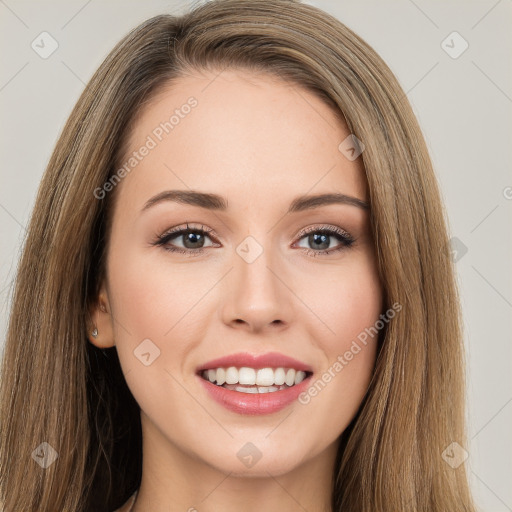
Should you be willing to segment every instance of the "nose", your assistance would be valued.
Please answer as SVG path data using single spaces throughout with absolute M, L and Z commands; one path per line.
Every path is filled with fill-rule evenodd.
M 223 293 L 221 309 L 222 320 L 226 325 L 252 332 L 259 332 L 269 329 L 273 332 L 287 328 L 291 324 L 293 313 L 293 306 L 292 299 L 294 295 L 289 283 L 286 283 L 286 274 L 270 256 L 271 251 L 264 250 L 254 261 L 247 260 L 234 253 L 233 267 L 226 279 Z

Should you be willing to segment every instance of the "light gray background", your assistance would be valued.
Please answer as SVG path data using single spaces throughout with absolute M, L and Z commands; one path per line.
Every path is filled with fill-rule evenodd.
M 512 511 L 512 447 L 510 432 L 512 423 L 511 348 L 512 292 L 511 267 L 512 245 L 511 215 L 512 207 L 511 143 L 512 81 L 512 0 L 453 1 L 401 0 L 394 1 L 318 0 L 308 2 L 330 12 L 373 46 L 397 76 L 415 110 L 427 140 L 449 214 L 451 235 L 468 249 L 457 264 L 464 311 L 468 363 L 469 399 L 469 469 L 473 491 L 481 510 L 493 512 Z M 39 182 L 64 122 L 87 82 L 115 43 L 133 27 L 156 13 L 180 13 L 192 2 L 155 0 L 144 2 L 114 0 L 32 1 L 0 0 L 0 29 L 2 64 L 0 71 L 0 106 L 2 118 L 2 135 L 0 139 L 0 307 L 0 348 L 4 342 L 13 281 L 22 240 Z M 33 40 L 45 30 L 59 43 L 57 51 L 44 60 L 30 47 Z M 440 43 L 455 30 L 470 44 L 467 50 L 455 60 L 446 53 Z

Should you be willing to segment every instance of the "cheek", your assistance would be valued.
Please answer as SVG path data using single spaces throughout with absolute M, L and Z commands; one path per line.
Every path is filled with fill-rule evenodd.
M 310 309 L 319 320 L 316 324 L 320 329 L 310 332 L 310 339 L 316 340 L 321 349 L 331 360 L 349 349 L 353 340 L 379 319 L 383 306 L 381 285 L 376 265 L 372 253 L 364 251 L 347 258 L 335 267 L 329 266 L 307 277 L 302 283 L 301 297 L 305 299 Z
M 348 261 L 334 272 L 329 268 L 329 280 L 326 274 L 317 275 L 315 281 L 318 286 L 312 287 L 312 281 L 308 283 L 310 304 L 323 324 L 323 328 L 309 333 L 310 340 L 314 340 L 324 357 L 320 371 L 314 376 L 310 387 L 299 399 L 311 416 L 318 418 L 329 418 L 329 427 L 324 423 L 323 429 L 327 428 L 332 435 L 338 434 L 347 426 L 357 411 L 365 394 L 373 372 L 377 350 L 380 330 L 375 328 L 383 311 L 382 290 L 374 259 L 369 255 Z
M 114 305 L 117 318 L 127 329 L 114 326 L 122 341 L 127 335 L 127 331 L 131 333 L 133 342 L 142 337 L 152 337 L 166 344 L 177 331 L 181 331 L 195 314 L 195 309 L 200 309 L 200 300 L 215 282 L 213 278 L 196 266 L 193 271 L 185 270 L 183 266 L 174 264 L 171 256 L 167 259 L 162 249 L 155 248 L 149 249 L 151 257 L 143 251 L 131 250 L 128 247 L 126 251 L 112 251 L 111 260 L 109 280 L 115 299 Z M 162 251 L 158 258 L 153 257 L 158 251 Z
M 382 293 L 377 276 L 368 269 L 364 268 L 359 271 L 347 272 L 340 281 L 339 286 L 330 289 L 329 297 L 324 300 L 329 300 L 327 321 L 332 327 L 333 334 L 329 352 L 334 351 L 338 352 L 348 350 L 352 340 L 356 339 L 363 332 L 377 321 L 382 311 Z
M 214 283 L 204 282 L 197 272 L 193 275 L 171 267 L 164 257 L 157 262 L 142 251 L 131 250 L 126 243 L 121 251 L 112 250 L 109 268 L 109 283 L 112 294 L 112 308 L 115 316 L 114 329 L 116 348 L 128 387 L 143 411 L 157 423 L 156 419 L 167 422 L 177 409 L 184 410 L 191 404 L 178 381 L 182 381 L 183 367 L 197 340 L 201 340 L 200 316 L 204 314 L 200 299 Z
M 151 379 L 156 377 L 153 372 L 161 372 L 165 369 L 171 370 L 173 361 L 181 361 L 187 348 L 184 343 L 173 343 L 172 354 L 169 349 L 177 331 L 181 330 L 188 318 L 186 314 L 194 297 L 190 296 L 195 288 L 186 284 L 182 274 L 156 267 L 143 251 L 138 250 L 125 243 L 120 250 L 121 244 L 113 245 L 109 263 L 109 283 L 112 294 L 111 300 L 114 319 L 114 333 L 116 346 L 120 361 L 126 374 L 133 369 L 131 379 L 139 378 L 139 373 L 143 373 L 147 385 Z

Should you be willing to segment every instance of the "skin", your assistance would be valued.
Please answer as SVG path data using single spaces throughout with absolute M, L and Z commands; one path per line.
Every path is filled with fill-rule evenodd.
M 193 71 L 159 93 L 141 112 L 130 135 L 130 153 L 143 145 L 150 133 L 193 95 L 199 104 L 120 182 L 107 259 L 107 277 L 92 316 L 100 335 L 89 340 L 100 348 L 116 346 L 128 386 L 140 405 L 143 436 L 143 465 L 142 482 L 133 511 L 240 511 L 296 511 L 299 505 L 310 512 L 331 510 L 331 480 L 339 437 L 357 411 L 367 389 L 375 364 L 376 340 L 367 344 L 307 405 L 296 401 L 279 412 L 254 417 L 229 411 L 209 397 L 195 374 L 197 366 L 215 358 L 242 351 L 258 354 L 274 350 L 312 365 L 316 380 L 348 349 L 358 334 L 378 320 L 383 305 L 368 211 L 348 204 L 333 204 L 285 215 L 291 200 L 300 195 L 338 192 L 368 201 L 367 188 L 361 156 L 350 162 L 337 147 L 351 133 L 324 101 L 302 88 L 268 75 L 228 69 L 221 73 Z M 169 252 L 150 243 L 172 227 L 186 227 L 186 223 L 215 230 L 215 236 L 204 235 L 204 251 L 199 257 Z M 229 210 L 222 212 L 174 202 L 162 202 L 140 213 L 147 199 L 170 188 L 220 194 L 228 200 Z M 320 247 L 298 231 L 308 227 L 341 227 L 356 240 L 349 248 L 333 235 Z M 235 252 L 238 245 L 250 234 L 264 251 L 250 264 Z M 160 349 L 160 355 L 147 367 L 132 352 L 147 337 Z M 242 464 L 236 453 L 249 441 L 263 454 L 251 469 Z M 167 244 L 198 251 L 181 234 Z M 344 247 L 341 251 L 313 256 L 324 249 Z

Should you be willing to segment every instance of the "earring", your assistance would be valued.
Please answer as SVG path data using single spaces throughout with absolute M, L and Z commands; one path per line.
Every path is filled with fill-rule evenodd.
M 94 328 L 94 329 L 91 334 L 92 334 L 92 336 L 96 338 L 98 336 L 98 332 L 97 328 Z

